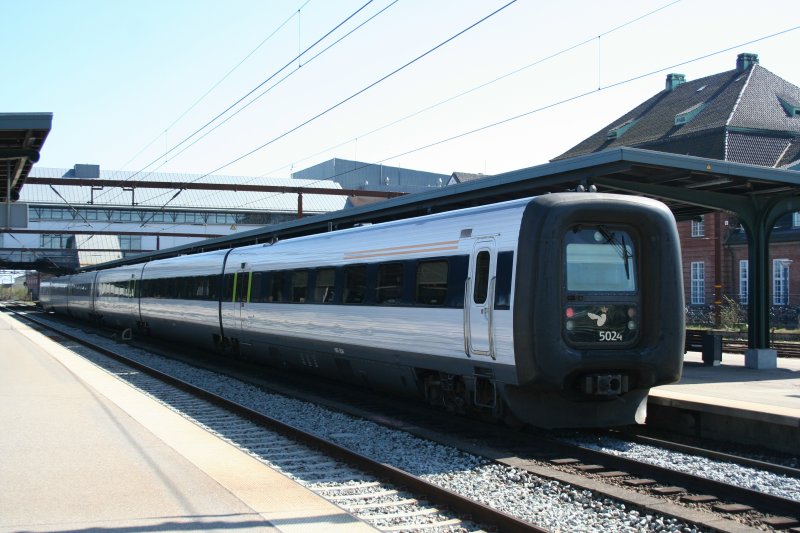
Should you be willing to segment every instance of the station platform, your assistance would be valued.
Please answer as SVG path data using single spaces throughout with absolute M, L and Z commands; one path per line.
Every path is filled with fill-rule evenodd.
M 376 531 L 365 523 L 146 396 L 6 314 L 0 314 L 0 532 L 83 531 L 249 531 L 342 533 Z
M 679 383 L 651 389 L 648 405 L 648 425 L 676 430 L 698 437 L 771 447 L 776 450 L 796 454 L 800 435 L 800 358 L 777 358 L 777 369 L 750 369 L 745 367 L 744 355 L 724 353 L 719 366 L 703 366 L 701 352 L 689 352 L 685 355 L 682 379 Z

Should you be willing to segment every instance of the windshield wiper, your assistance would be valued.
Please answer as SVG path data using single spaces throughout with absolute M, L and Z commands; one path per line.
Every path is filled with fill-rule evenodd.
M 624 263 L 625 273 L 628 280 L 630 279 L 630 270 L 629 261 L 633 255 L 628 252 L 625 242 L 625 238 L 623 234 L 621 245 L 617 240 L 613 233 L 609 232 L 603 225 L 598 225 L 597 229 L 606 240 L 606 242 L 611 244 L 620 256 Z

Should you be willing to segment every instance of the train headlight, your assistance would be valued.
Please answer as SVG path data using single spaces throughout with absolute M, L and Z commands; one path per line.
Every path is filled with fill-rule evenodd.
M 634 321 L 632 320 L 628 322 L 628 329 L 632 331 L 636 330 L 638 328 L 638 324 Z
M 565 325 L 565 326 L 568 331 L 572 331 L 574 328 L 574 322 L 570 320 L 568 320 Z

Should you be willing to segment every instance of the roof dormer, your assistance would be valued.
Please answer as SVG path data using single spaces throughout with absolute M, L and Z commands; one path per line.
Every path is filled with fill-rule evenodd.
M 790 117 L 796 117 L 800 116 L 800 104 L 797 100 L 785 95 L 777 97 L 786 113 Z
M 689 122 L 697 116 L 702 110 L 705 106 L 705 102 L 701 102 L 675 115 L 674 120 L 674 125 L 677 126 L 685 124 Z
M 620 138 L 629 128 L 637 122 L 637 119 L 632 118 L 615 127 L 608 130 L 607 135 L 607 139 L 611 140 Z

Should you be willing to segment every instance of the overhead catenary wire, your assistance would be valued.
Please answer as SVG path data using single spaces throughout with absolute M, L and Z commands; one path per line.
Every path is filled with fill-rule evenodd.
M 690 59 L 641 74 L 594 89 L 577 94 L 491 123 L 438 140 L 355 167 L 335 175 L 328 179 L 341 177 L 369 166 L 382 164 L 392 160 L 412 154 L 508 123 L 597 93 L 624 85 L 655 74 L 661 73 L 705 59 L 728 52 L 735 49 L 780 36 L 790 32 L 798 30 L 800 26 L 795 26 L 784 30 L 734 45 Z M 248 205 L 253 202 L 248 202 L 237 207 L 240 208 Z M 318 180 L 307 185 L 312 185 L 324 180 Z
M 237 106 L 243 101 L 273 79 L 283 71 L 294 63 L 354 17 L 372 3 L 375 0 L 369 0 L 353 12 L 297 55 L 250 90 L 193 132 L 164 153 L 127 178 L 129 180 L 138 175 L 144 172 L 150 167 L 177 149 Z
M 217 129 L 246 109 L 261 98 L 300 70 L 301 65 L 298 65 L 296 69 L 289 73 L 268 87 L 254 98 L 219 122 L 201 136 L 196 139 L 186 146 L 179 152 L 173 156 L 173 159 L 179 156 Z M 313 56 L 305 62 L 302 66 L 306 66 L 356 31 L 383 13 L 398 2 L 400 0 L 393 0 L 392 2 L 341 37 Z
M 222 170 L 246 158 L 315 121 L 361 95 L 424 58 L 478 26 L 518 1 L 512 0 L 473 23 L 399 67 L 369 84 L 347 97 L 277 136 L 228 162 L 192 180 L 193 183 Z
M 234 164 L 239 161 L 259 151 L 302 128 L 361 95 L 414 64 L 483 23 L 517 2 L 517 0 L 512 0 L 463 29 L 394 70 L 376 80 L 335 104 L 329 107 L 272 139 L 224 164 L 211 171 L 203 174 L 191 181 L 193 183 L 200 180 Z
M 611 34 L 683 1 L 675 0 L 671 2 L 644 14 L 616 26 L 599 34 L 568 46 L 560 50 L 493 79 L 485 82 L 409 114 L 347 140 L 326 148 L 315 153 L 301 158 L 275 168 L 261 175 L 261 177 L 271 175 L 280 170 L 317 156 L 369 136 L 427 112 L 518 74 L 588 44 L 601 37 Z M 253 178 L 246 183 L 257 178 Z
M 312 0 L 306 0 L 301 6 L 292 12 L 292 14 L 281 23 L 264 39 L 215 83 L 202 95 L 167 126 L 163 130 L 164 134 L 173 127 L 216 89 L 220 85 L 259 50 L 265 44 L 270 40 L 296 16 L 299 18 L 301 12 Z M 124 168 L 135 160 L 146 150 L 161 138 L 163 134 L 159 134 L 119 168 Z M 98 197 L 103 195 L 102 192 Z M 117 174 L 115 173 L 111 179 Z
M 378 164 L 441 144 L 522 118 L 538 112 L 547 109 L 605 90 L 613 88 L 661 72 L 708 58 L 728 51 L 782 35 L 786 33 L 800 29 L 800 25 L 785 30 L 767 35 L 756 39 L 741 43 L 685 61 L 640 74 L 627 79 L 605 85 L 595 90 L 587 91 L 517 115 L 510 117 L 443 139 L 429 143 L 407 151 L 389 156 L 371 164 Z
M 261 87 L 268 82 L 294 62 L 313 49 L 321 42 L 350 20 L 375 0 L 370 0 L 359 8 L 319 38 L 311 45 L 297 55 L 288 62 L 280 69 L 275 72 L 269 77 L 238 100 L 224 111 L 218 114 L 215 118 L 208 121 L 204 127 L 199 129 L 180 143 L 171 149 L 173 150 L 190 138 L 209 124 L 213 123 L 216 119 L 223 115 Z M 398 2 L 400 0 L 393 0 L 392 2 L 373 15 L 338 39 L 332 44 L 323 49 L 312 57 L 305 63 L 306 65 L 324 53 L 372 20 L 384 12 L 390 7 Z M 143 172 L 156 161 L 161 159 L 161 155 L 157 160 L 155 160 L 142 169 L 126 177 L 124 181 L 130 181 L 135 177 Z M 146 220 L 142 223 L 142 227 L 151 221 L 156 214 L 162 212 L 166 205 L 166 204 L 154 213 Z M 250 105 L 255 99 L 246 104 L 246 105 L 217 126 L 214 129 L 234 116 L 242 109 L 243 109 Z M 180 190 L 170 198 L 169 203 L 180 194 Z M 146 177 L 151 175 L 163 165 L 163 162 L 159 167 L 148 173 Z M 307 0 L 301 7 L 300 10 L 307 5 L 311 0 Z M 98 196 L 99 199 L 106 191 L 102 191 Z M 281 25 L 283 26 L 292 18 L 291 17 Z M 112 224 L 108 223 L 104 229 L 107 229 Z M 238 65 L 228 73 L 228 75 L 239 66 Z M 248 58 L 244 58 L 239 64 L 243 63 Z M 256 99 L 261 97 L 265 93 L 261 93 Z M 269 37 L 260 43 L 262 44 L 269 39 Z M 255 48 L 248 56 L 255 52 Z M 285 79 L 287 78 L 285 77 L 278 82 L 279 83 Z M 271 88 L 278 84 L 277 83 L 270 87 Z M 276 29 L 273 34 L 278 30 Z M 181 154 L 185 149 L 180 152 Z M 196 140 L 192 145 L 196 143 Z

